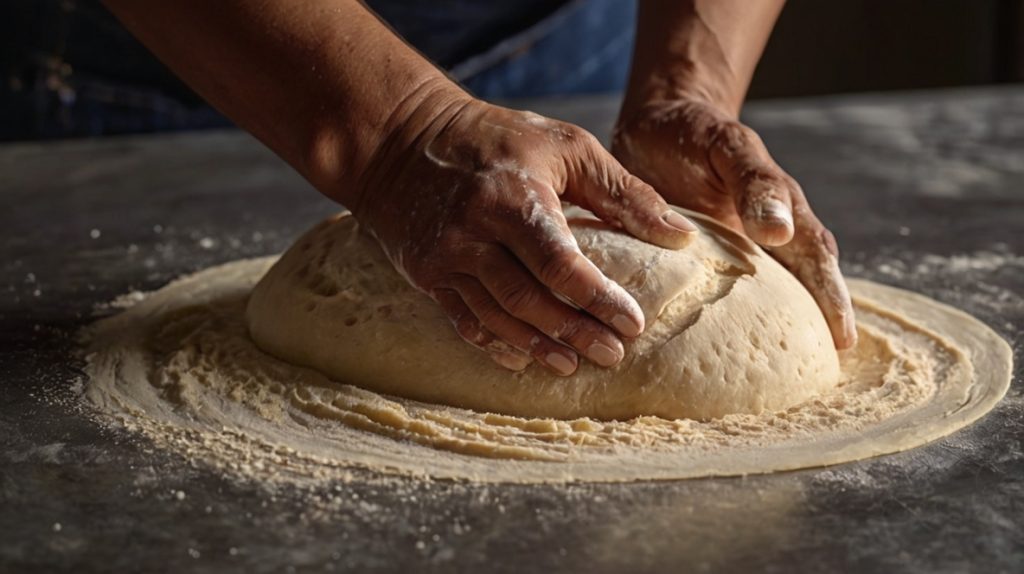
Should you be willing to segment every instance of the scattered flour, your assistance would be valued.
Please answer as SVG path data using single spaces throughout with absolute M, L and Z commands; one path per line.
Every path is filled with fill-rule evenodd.
M 853 275 L 894 282 L 921 289 L 951 303 L 989 314 L 997 320 L 1010 316 L 1024 314 L 1024 295 L 1015 287 L 1024 275 L 1024 256 L 1013 252 L 1004 244 L 995 244 L 991 248 L 967 253 L 954 253 L 949 255 L 925 254 L 880 253 L 867 262 L 858 262 L 847 266 L 848 272 Z M 1011 332 L 1019 330 L 1012 321 L 1000 321 L 999 326 Z
M 993 406 L 1009 386 L 1010 350 L 997 336 L 975 320 L 916 295 L 864 282 L 853 282 L 861 344 L 843 357 L 844 383 L 837 390 L 785 410 L 702 421 L 648 417 L 622 421 L 532 419 L 491 415 L 381 395 L 326 379 L 317 372 L 283 363 L 261 352 L 248 337 L 243 313 L 248 292 L 272 261 L 267 259 L 236 262 L 186 277 L 148 296 L 127 311 L 103 320 L 87 331 L 85 352 L 90 380 L 86 393 L 101 419 L 140 433 L 158 449 L 179 452 L 194 463 L 267 484 L 342 481 L 365 471 L 491 482 L 611 481 L 744 474 L 824 465 L 909 448 L 944 435 L 975 420 Z

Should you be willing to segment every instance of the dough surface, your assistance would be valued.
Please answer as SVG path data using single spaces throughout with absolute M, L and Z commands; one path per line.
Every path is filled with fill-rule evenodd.
M 681 250 L 668 250 L 637 240 L 581 212 L 569 218 L 581 250 L 612 280 L 633 294 L 644 312 L 648 329 L 635 340 L 626 343 L 626 358 L 616 367 L 604 370 L 583 360 L 573 377 L 557 377 L 536 363 L 517 373 L 496 366 L 487 355 L 463 342 L 431 299 L 411 287 L 394 269 L 374 240 L 361 232 L 350 214 L 335 216 L 307 233 L 272 267 L 254 289 L 247 310 L 248 330 L 261 349 L 287 362 L 313 368 L 337 381 L 396 397 L 511 416 L 562 419 L 625 420 L 643 416 L 701 420 L 784 409 L 835 388 L 840 380 L 839 360 L 826 324 L 812 297 L 794 277 L 749 240 L 700 215 L 685 212 L 702 229 L 696 240 Z

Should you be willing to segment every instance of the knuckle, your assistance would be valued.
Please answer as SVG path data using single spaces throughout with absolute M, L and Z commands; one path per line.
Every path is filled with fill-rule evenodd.
M 834 257 L 838 257 L 839 253 L 838 244 L 834 235 L 831 231 L 826 228 L 822 228 L 819 234 L 820 242 L 825 252 L 826 252 Z
M 622 181 L 624 186 L 634 194 L 648 197 L 652 199 L 661 200 L 661 196 L 657 194 L 653 187 L 640 177 L 622 168 L 621 172 Z
M 572 143 L 580 148 L 587 150 L 591 150 L 597 147 L 603 148 L 596 137 L 589 131 L 575 124 L 563 122 L 553 129 L 561 140 Z
M 575 124 L 566 122 L 557 122 L 553 129 L 557 130 L 565 139 L 572 140 L 577 140 L 585 138 L 588 133 L 587 131 Z
M 499 336 L 503 336 L 508 330 L 510 316 L 490 294 L 479 293 L 475 296 L 475 300 L 470 306 L 474 314 L 482 326 Z
M 623 188 L 629 197 L 626 207 L 631 208 L 631 211 L 650 214 L 659 217 L 668 206 L 665 200 L 654 189 L 654 188 L 638 177 L 627 172 L 623 179 Z
M 759 157 L 750 161 L 743 162 L 740 166 L 741 176 L 743 180 L 749 187 L 758 184 L 769 185 L 776 188 L 790 185 L 782 171 Z
M 777 195 L 781 198 L 788 198 L 791 204 L 798 204 L 804 202 L 803 190 L 797 181 L 782 169 L 776 165 L 773 172 L 776 176 L 777 186 Z
M 492 302 L 486 302 L 479 305 L 476 311 L 477 317 L 482 324 L 493 328 L 502 324 L 504 317 L 504 313 L 497 305 Z
M 559 325 L 552 334 L 555 338 L 568 342 L 573 342 L 578 340 L 585 330 L 583 321 L 577 318 L 565 318 Z
M 577 127 L 576 129 L 578 133 L 577 138 L 582 144 L 596 150 L 603 152 L 605 151 L 597 137 L 587 130 Z
M 714 123 L 710 128 L 712 145 L 716 146 L 730 154 L 737 152 L 750 145 L 759 141 L 757 134 L 750 128 L 740 122 L 733 120 L 725 120 Z
M 513 281 L 502 287 L 499 292 L 499 304 L 514 315 L 519 315 L 525 313 L 538 305 L 540 301 L 540 294 L 533 286 L 521 281 Z
M 458 308 L 461 310 L 467 309 L 460 293 L 460 289 L 464 284 L 462 276 L 456 273 L 450 273 L 446 271 L 442 271 L 432 275 L 428 292 L 433 294 L 434 298 L 447 307 Z
M 791 199 L 794 203 L 806 203 L 804 190 L 798 181 L 787 173 L 783 172 L 785 187 L 789 194 Z
M 542 265 L 540 269 L 540 278 L 543 283 L 552 287 L 557 288 L 572 284 L 576 278 L 578 270 L 577 267 L 578 260 L 576 254 L 570 251 L 557 251 L 550 256 Z
M 621 203 L 629 196 L 643 193 L 639 188 L 642 180 L 624 170 L 612 170 L 610 181 L 609 189 L 611 197 Z
M 634 189 L 637 181 L 634 176 L 623 170 L 603 170 L 601 179 L 602 183 L 598 188 L 602 193 L 591 194 L 589 200 L 603 211 L 602 215 L 612 215 L 616 216 L 634 206 L 632 202 L 636 193 Z
M 720 145 L 724 145 L 730 142 L 733 142 L 742 137 L 742 128 L 738 121 L 731 120 L 720 120 L 722 121 L 713 122 L 707 127 L 713 143 Z

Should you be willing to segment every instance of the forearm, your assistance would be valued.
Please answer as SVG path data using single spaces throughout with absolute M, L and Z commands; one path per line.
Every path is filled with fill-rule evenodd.
M 218 0 L 165 0 L 145 2 L 134 0 L 107 0 L 107 5 L 141 41 L 204 98 L 239 125 L 259 138 L 326 194 L 348 205 L 371 157 L 384 142 L 390 127 L 423 100 L 465 96 L 464 92 L 395 35 L 360 3 L 354 0 Z
M 624 108 L 628 109 L 652 100 L 671 99 L 682 95 L 702 97 L 723 107 L 724 111 L 737 115 L 749 86 L 754 70 L 785 0 L 644 0 L 639 3 L 636 46 Z

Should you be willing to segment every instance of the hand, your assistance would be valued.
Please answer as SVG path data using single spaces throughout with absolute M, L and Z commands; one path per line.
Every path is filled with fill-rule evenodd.
M 682 247 L 697 229 L 669 206 L 652 188 L 625 170 L 588 132 L 569 124 L 484 103 L 456 90 L 427 98 L 389 135 L 364 172 L 352 211 L 361 224 L 375 236 L 397 269 L 416 287 L 437 301 L 463 339 L 489 353 L 501 366 L 520 371 L 535 359 L 561 376 L 575 372 L 579 354 L 604 367 L 619 363 L 624 352 L 620 336 L 635 337 L 644 330 L 644 318 L 636 301 L 618 285 L 605 277 L 580 251 L 563 215 L 561 201 L 574 203 L 645 240 L 670 248 Z
M 834 237 L 814 215 L 799 184 L 774 161 L 756 133 L 704 97 L 677 95 L 670 99 L 649 101 L 632 109 L 623 108 L 613 140 L 612 152 L 630 171 L 652 185 L 670 203 L 704 213 L 745 234 L 763 247 L 794 274 L 813 295 L 828 322 L 836 347 L 840 349 L 851 347 L 857 341 L 852 303 L 838 265 L 838 250 Z

